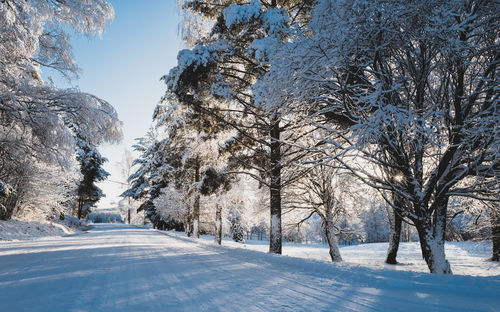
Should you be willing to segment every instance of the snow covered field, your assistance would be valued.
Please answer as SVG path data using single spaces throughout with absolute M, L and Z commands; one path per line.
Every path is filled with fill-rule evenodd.
M 500 303 L 500 277 L 442 276 L 424 273 L 374 269 L 348 264 L 337 265 L 326 262 L 274 255 L 251 250 L 229 246 L 217 246 L 206 240 L 199 242 L 184 237 L 179 233 L 163 232 L 118 224 L 100 224 L 87 233 L 51 239 L 0 243 L 0 311 L 389 311 L 462 311 L 496 311 Z
M 388 243 L 376 243 L 348 246 L 339 246 L 341 254 L 345 263 L 340 265 L 358 266 L 376 269 L 381 269 L 422 272 L 429 272 L 427 265 L 421 256 L 420 246 L 418 242 L 401 243 L 398 253 L 398 265 L 389 265 L 384 263 L 386 252 L 388 247 Z M 446 242 L 445 248 L 447 257 L 451 264 L 454 275 L 489 276 L 498 276 L 500 279 L 500 263 L 487 260 L 491 257 L 491 242 Z M 328 246 L 321 244 L 313 244 L 309 245 L 301 244 L 284 243 L 283 248 L 283 255 L 301 258 L 319 260 L 329 262 L 331 261 L 328 252 Z M 269 248 L 267 241 L 258 241 L 254 240 L 248 241 L 243 244 L 227 239 L 222 244 L 236 248 L 244 248 L 263 252 L 267 252 Z M 208 236 L 201 237 L 208 242 L 212 241 L 214 237 Z M 174 235 L 183 235 L 181 234 L 171 234 Z

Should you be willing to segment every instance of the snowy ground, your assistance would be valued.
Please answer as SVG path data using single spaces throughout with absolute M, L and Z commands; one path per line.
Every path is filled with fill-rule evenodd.
M 85 234 L 42 240 L 0 243 L 0 311 L 389 311 L 497 311 L 500 304 L 500 277 L 442 276 L 424 273 L 374 269 L 348 265 L 337 265 L 326 262 L 274 255 L 241 248 L 217 246 L 205 240 L 200 243 L 176 233 L 164 232 L 117 224 L 102 224 Z
M 0 220 L 0 241 L 5 240 L 18 240 L 50 238 L 51 234 L 51 229 L 50 221 L 43 220 L 36 222 L 31 221 L 29 222 L 13 219 L 6 221 Z M 73 221 L 70 219 L 65 222 L 58 220 L 52 223 L 52 236 L 63 236 L 75 233 L 75 229 L 71 228 L 67 221 Z
M 401 243 L 398 252 L 398 265 L 389 265 L 384 263 L 385 258 L 388 246 L 388 243 L 376 243 L 351 246 L 339 246 L 344 262 L 350 266 L 359 266 L 368 268 L 420 272 L 429 272 L 427 265 L 421 256 L 420 246 L 418 242 Z M 454 275 L 489 276 L 498 276 L 500 279 L 500 263 L 487 260 L 491 255 L 491 242 L 446 242 L 445 246 L 447 258 L 450 261 Z M 283 248 L 283 255 L 301 258 L 319 260 L 329 262 L 331 261 L 328 252 L 328 246 L 324 244 L 309 244 L 311 245 L 300 244 L 284 243 Z M 267 241 L 259 241 L 255 240 L 247 241 L 243 244 L 226 239 L 223 244 L 231 247 L 249 249 L 264 252 L 269 251 L 269 246 Z M 202 236 L 205 241 L 210 242 L 213 240 L 213 236 Z

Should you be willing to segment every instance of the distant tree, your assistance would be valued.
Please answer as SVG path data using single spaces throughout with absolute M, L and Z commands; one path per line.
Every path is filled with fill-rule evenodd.
M 95 185 L 96 182 L 104 181 L 110 174 L 102 168 L 103 164 L 107 161 L 97 150 L 97 149 L 81 139 L 77 139 L 77 159 L 80 164 L 80 169 L 82 177 L 78 185 L 78 204 L 77 217 L 81 219 L 85 218 L 87 214 L 91 212 L 91 208 L 103 197 L 105 196 L 100 188 Z
M 347 173 L 328 165 L 320 165 L 312 168 L 296 183 L 295 187 L 290 190 L 291 194 L 288 197 L 285 202 L 286 211 L 293 210 L 298 210 L 303 211 L 303 216 L 298 223 L 300 225 L 315 215 L 321 217 L 323 233 L 327 240 L 329 247 L 329 252 L 332 262 L 343 261 L 338 246 L 338 240 L 337 235 L 341 235 L 340 221 L 349 214 L 354 214 L 354 211 L 350 211 L 357 201 L 356 188 L 356 181 Z
M 174 155 L 177 160 L 164 163 L 161 168 L 165 168 L 164 177 L 168 177 L 170 185 L 174 185 L 183 195 L 184 203 L 188 204 L 188 210 L 186 227 L 187 234 L 199 238 L 200 210 L 202 173 L 205 167 L 216 165 L 220 135 L 224 135 L 225 127 L 215 124 L 212 119 L 204 117 L 171 94 L 167 92 L 160 105 L 156 107 L 153 117 L 157 127 L 162 133 L 163 138 L 161 142 L 163 152 L 170 157 L 164 157 L 165 162 Z
M 364 241 L 368 243 L 387 242 L 389 239 L 390 234 L 389 227 L 389 221 L 386 210 L 384 208 L 384 204 L 377 201 L 369 201 L 369 203 L 365 210 L 361 213 L 361 217 L 365 234 Z
M 215 242 L 220 245 L 222 241 L 222 229 L 223 223 L 222 214 L 224 203 L 220 202 L 228 200 L 227 192 L 231 189 L 232 185 L 238 180 L 232 175 L 223 174 L 224 170 L 218 171 L 213 167 L 209 166 L 202 171 L 202 180 L 200 181 L 199 188 L 200 193 L 205 196 L 215 194 L 216 198 L 215 207 Z
M 127 189 L 130 189 L 131 185 L 131 183 L 128 179 L 132 173 L 132 166 L 134 158 L 131 151 L 128 149 L 126 149 L 122 158 L 122 160 L 121 164 L 122 168 L 121 173 L 122 173 L 122 177 L 127 180 Z M 127 215 L 126 219 L 129 224 L 131 223 L 131 218 L 132 208 L 131 197 L 128 197 L 127 202 L 126 215 Z M 120 200 L 120 204 L 123 205 L 123 204 Z
M 242 207 L 238 205 L 231 205 L 230 212 L 229 210 L 228 220 L 230 224 L 230 234 L 233 241 L 238 242 L 244 242 L 244 227 L 243 227 L 241 215 L 240 211 L 239 211 Z
M 160 195 L 159 189 L 165 184 L 158 169 L 161 165 L 162 160 L 160 152 L 161 150 L 156 131 L 150 128 L 144 137 L 136 139 L 136 144 L 133 145 L 133 149 L 141 154 L 132 163 L 132 168 L 136 167 L 128 178 L 130 187 L 120 195 L 125 198 L 129 197 L 140 202 L 137 212 L 145 211 L 145 218 L 149 219 L 156 228 L 160 225 L 161 219 L 153 203 L 154 199 Z
M 8 201 L 13 201 L 15 202 L 17 200 L 12 188 L 10 185 L 0 180 L 0 220 L 7 220 L 11 216 L 13 212 L 14 204 Z

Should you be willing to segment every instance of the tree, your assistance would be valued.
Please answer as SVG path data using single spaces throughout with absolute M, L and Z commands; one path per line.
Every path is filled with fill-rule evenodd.
M 132 162 L 132 166 L 136 168 L 128 178 L 130 187 L 120 195 L 123 197 L 128 197 L 142 202 L 136 212 L 145 211 L 145 217 L 149 219 L 155 227 L 159 227 L 162 220 L 153 202 L 160 194 L 160 188 L 166 184 L 161 175 L 158 169 L 161 165 L 164 155 L 160 153 L 161 149 L 158 139 L 158 135 L 154 129 L 150 129 L 144 137 L 136 139 L 137 143 L 132 148 L 141 155 Z
M 491 227 L 492 249 L 492 254 L 491 261 L 500 261 L 500 208 L 498 202 L 493 203 L 488 207 L 489 209 Z
M 79 138 L 77 142 L 78 147 L 77 154 L 78 154 L 77 159 L 79 161 L 82 178 L 78 185 L 78 206 L 77 215 L 78 219 L 86 218 L 84 217 L 91 212 L 92 206 L 105 196 L 100 188 L 95 185 L 96 182 L 100 182 L 106 179 L 110 174 L 102 168 L 103 164 L 107 161 L 97 150 L 97 149 Z
M 229 175 L 221 174 L 224 170 L 217 171 L 215 167 L 210 166 L 203 170 L 202 175 L 203 177 L 199 185 L 199 190 L 201 194 L 206 196 L 215 194 L 216 198 L 215 207 L 215 240 L 217 244 L 221 245 L 222 239 L 222 227 L 223 225 L 222 212 L 224 204 L 223 205 L 222 201 L 227 200 L 227 193 L 231 188 L 232 184 L 236 182 L 234 175 Z
M 294 194 L 289 197 L 285 204 L 287 210 L 300 210 L 305 211 L 305 216 L 298 222 L 299 226 L 314 215 L 318 215 L 322 222 L 322 228 L 329 246 L 329 252 L 332 262 L 343 261 L 338 246 L 337 234 L 341 232 L 339 225 L 340 222 L 346 215 L 353 214 L 352 207 L 357 200 L 355 181 L 345 172 L 343 173 L 331 164 L 315 166 L 302 177 L 295 186 L 295 188 L 291 190 Z
M 183 194 L 184 202 L 189 204 L 189 210 L 187 216 L 187 233 L 199 239 L 200 202 L 201 198 L 200 186 L 202 182 L 202 171 L 205 172 L 204 168 L 215 166 L 218 154 L 217 145 L 224 133 L 225 127 L 218 125 L 208 118 L 201 118 L 201 115 L 183 102 L 178 100 L 168 92 L 163 99 L 161 104 L 157 106 L 153 118 L 157 123 L 157 127 L 163 131 L 163 152 L 170 155 L 176 155 L 180 161 L 170 163 L 166 168 L 171 181 Z
M 127 178 L 127 189 L 130 189 L 131 185 L 131 181 L 128 181 L 128 177 L 132 174 L 132 166 L 134 158 L 133 157 L 132 152 L 128 149 L 126 149 L 122 158 L 122 175 L 126 180 Z M 131 223 L 131 210 L 132 208 L 131 199 L 129 196 L 128 201 L 128 205 L 126 209 L 127 211 L 127 220 L 130 225 Z M 122 204 L 121 201 L 120 204 Z
M 155 124 L 155 138 L 134 147 L 143 153 L 134 163 L 142 165 L 128 178 L 132 183 L 128 191 L 121 195 L 146 200 L 139 209 L 147 211 L 147 216 L 154 224 L 158 222 L 170 222 L 170 219 L 165 221 L 166 216 L 175 215 L 176 222 L 182 222 L 186 233 L 190 236 L 199 237 L 199 226 L 201 194 L 199 188 L 203 167 L 213 165 L 213 160 L 217 158 L 217 134 L 223 130 L 212 126 L 207 119 L 200 121 L 198 114 L 167 93 L 155 110 L 153 117 Z M 180 215 L 184 216 L 183 221 L 179 220 Z M 169 202 L 176 202 L 179 204 L 169 204 Z M 176 212 L 177 208 L 183 212 Z
M 228 220 L 230 224 L 230 234 L 233 241 L 238 242 L 244 242 L 244 229 L 242 224 L 241 215 L 239 209 L 241 209 L 241 206 L 237 205 L 232 205 L 228 216 Z
M 182 194 L 174 187 L 170 186 L 162 189 L 161 193 L 153 202 L 157 212 L 161 216 L 161 220 L 165 223 L 163 230 L 172 229 L 179 231 L 184 231 L 188 212 L 187 205 L 183 202 L 182 198 Z
M 79 135 L 95 146 L 104 141 L 115 142 L 121 138 L 121 124 L 113 107 L 108 103 L 94 96 L 75 89 L 62 90 L 42 79 L 42 70 L 48 69 L 58 73 L 69 79 L 77 77 L 78 68 L 72 57 L 68 31 L 75 31 L 84 35 L 100 34 L 113 16 L 113 9 L 107 2 L 100 0 L 83 2 L 74 0 L 66 1 L 27 1 L 5 0 L 0 2 L 0 103 L 0 179 L 11 186 L 13 190 L 6 206 L 4 218 L 10 218 L 16 209 L 19 213 L 24 208 L 17 204 L 30 199 L 21 199 L 20 195 L 25 193 L 26 181 L 39 179 L 39 176 L 28 176 L 40 172 L 37 168 L 59 166 L 64 171 L 74 165 L 75 135 Z
M 300 172 L 293 164 L 302 157 L 304 151 L 298 151 L 293 143 L 304 135 L 295 115 L 286 108 L 286 102 L 275 103 L 271 105 L 263 99 L 254 96 L 262 86 L 257 83 L 267 71 L 269 66 L 267 59 L 272 45 L 280 45 L 286 37 L 289 25 L 303 23 L 309 11 L 312 1 L 282 1 L 268 1 L 252 1 L 248 4 L 239 5 L 226 1 L 216 5 L 207 1 L 187 1 L 184 7 L 215 21 L 212 32 L 192 49 L 179 52 L 177 65 L 165 78 L 168 88 L 183 102 L 194 110 L 213 119 L 218 123 L 234 129 L 236 135 L 225 144 L 225 151 L 231 155 L 230 160 L 233 173 L 248 174 L 270 189 L 270 218 L 271 222 L 270 245 L 270 252 L 281 253 L 281 192 L 285 186 L 295 181 Z
M 444 237 L 449 197 L 456 196 L 498 201 L 499 149 L 499 133 L 498 86 L 497 67 L 500 57 L 497 42 L 500 7 L 497 2 L 459 0 L 446 2 L 418 1 L 407 3 L 395 1 L 319 1 L 311 23 L 312 35 L 301 41 L 295 57 L 301 56 L 302 69 L 295 73 L 293 83 L 301 83 L 297 96 L 304 103 L 321 102 L 329 113 L 338 115 L 352 123 L 347 129 L 330 128 L 330 137 L 322 140 L 337 149 L 343 147 L 342 155 L 331 155 L 367 184 L 379 190 L 398 214 L 417 227 L 423 256 L 432 273 L 452 273 L 444 252 Z M 408 201 L 408 205 L 396 206 L 386 193 L 396 194 Z M 354 161 L 355 157 L 376 165 L 374 171 L 364 162 Z

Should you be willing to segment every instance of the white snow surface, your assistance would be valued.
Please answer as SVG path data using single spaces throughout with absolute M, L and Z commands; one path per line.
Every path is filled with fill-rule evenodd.
M 43 240 L 12 242 L 0 242 L 0 311 L 423 311 L 496 311 L 500 303 L 500 280 L 498 276 L 483 277 L 434 275 L 426 273 L 369 268 L 352 265 L 275 255 L 233 246 L 218 246 L 204 239 L 198 240 L 184 237 L 181 233 L 164 232 L 121 224 L 96 224 L 93 229 L 83 234 Z M 350 259 L 345 251 L 343 257 Z M 340 249 L 346 251 L 349 247 Z
M 386 270 L 409 271 L 427 273 L 430 271 L 422 258 L 420 246 L 418 242 L 402 242 L 399 247 L 397 259 L 398 265 L 392 265 L 384 263 L 388 247 L 388 243 L 372 243 L 359 245 L 347 246 L 339 245 L 340 253 L 344 261 L 338 264 L 340 266 L 345 265 L 351 267 L 365 267 L 380 270 Z M 497 276 L 500 280 L 500 264 L 489 260 L 492 250 L 492 245 L 490 241 L 483 241 L 479 242 L 445 242 L 445 251 L 447 259 L 450 263 L 454 275 L 487 276 Z M 282 254 L 286 256 L 330 262 L 331 260 L 329 253 L 328 245 L 324 244 L 296 244 L 283 242 Z M 246 240 L 244 244 L 235 242 L 226 238 L 222 244 L 230 246 L 234 248 L 241 248 L 264 252 L 269 250 L 268 241 Z M 210 240 L 212 236 L 203 236 L 203 240 Z
M 50 229 L 50 221 L 43 220 L 37 221 L 26 221 L 15 219 L 11 219 L 7 221 L 0 220 L 0 245 L 2 240 L 15 240 L 40 239 L 42 238 L 49 239 L 51 234 Z M 68 222 L 61 221 L 52 222 L 52 236 L 62 236 L 72 234 L 76 231 L 67 225 Z

